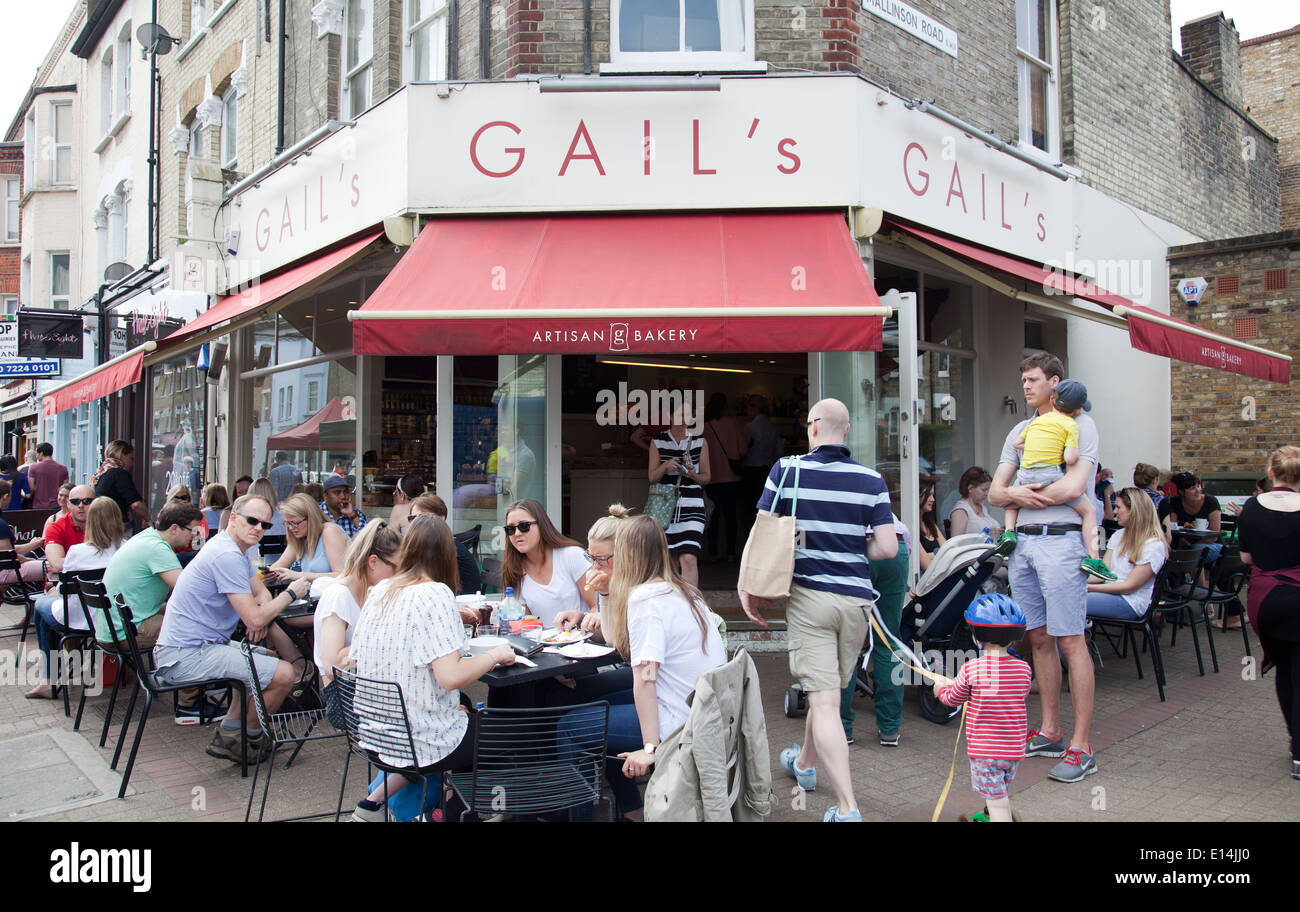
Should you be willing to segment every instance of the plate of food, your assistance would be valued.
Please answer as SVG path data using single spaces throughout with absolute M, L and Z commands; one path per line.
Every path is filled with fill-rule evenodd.
M 567 645 L 582 642 L 590 638 L 591 633 L 579 629 L 575 627 L 567 630 L 561 630 L 557 628 L 548 629 L 543 631 L 538 641 L 548 646 Z

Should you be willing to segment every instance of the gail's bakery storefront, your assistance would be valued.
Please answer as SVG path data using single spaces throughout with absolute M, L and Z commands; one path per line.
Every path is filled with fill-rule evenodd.
M 407 86 L 348 125 L 322 129 L 309 156 L 279 162 L 236 189 L 225 211 L 236 245 L 231 278 L 261 277 L 224 300 L 231 351 L 228 431 L 216 447 L 228 477 L 264 471 L 286 458 L 309 480 L 337 472 L 354 478 L 367 513 L 385 515 L 398 477 L 419 473 L 449 504 L 457 532 L 480 527 L 482 557 L 500 552 L 505 504 L 524 497 L 537 498 L 566 533 L 578 538 L 612 500 L 639 507 L 647 493 L 645 435 L 668 421 L 652 407 L 676 396 L 695 404 L 717 400 L 743 423 L 749 402 L 761 402 L 787 453 L 804 451 L 806 410 L 820 397 L 840 397 L 851 410 L 853 455 L 887 477 L 899 514 L 915 527 L 919 476 L 934 477 L 944 501 L 967 466 L 994 463 L 1005 431 L 1024 414 L 1017 366 L 1028 348 L 1054 350 L 1091 389 L 1107 465 L 1168 460 L 1169 356 L 1195 360 L 1206 332 L 1161 316 L 1166 246 L 1189 239 L 1184 232 L 1085 187 L 1064 170 L 1002 153 L 854 75 L 686 79 L 690 91 L 601 91 L 557 91 L 554 79 Z M 1287 361 L 1218 336 L 1231 347 L 1232 369 L 1279 379 Z M 1136 280 L 1106 285 L 1105 263 L 1148 263 Z

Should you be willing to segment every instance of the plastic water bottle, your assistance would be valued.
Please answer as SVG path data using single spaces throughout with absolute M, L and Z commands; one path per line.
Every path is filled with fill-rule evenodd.
M 498 608 L 498 619 L 502 634 L 511 632 L 510 623 L 521 621 L 524 615 L 524 607 L 516 597 L 513 587 L 506 587 L 505 596 Z

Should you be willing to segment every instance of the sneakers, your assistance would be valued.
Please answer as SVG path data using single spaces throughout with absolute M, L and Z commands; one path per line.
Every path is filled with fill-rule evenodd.
M 380 823 L 385 822 L 385 809 L 384 804 L 372 802 L 368 800 L 361 800 L 356 806 L 350 818 L 352 822 L 361 822 Z
M 1040 757 L 1059 758 L 1065 756 L 1067 744 L 1062 734 L 1053 740 L 1036 730 L 1030 730 L 1027 737 L 1026 750 L 1026 758 L 1033 757 Z
M 801 746 L 796 744 L 781 751 L 780 758 L 781 766 L 794 777 L 799 787 L 808 792 L 815 791 L 816 787 L 816 767 L 805 770 L 796 768 L 797 759 L 801 752 Z
M 1102 560 L 1091 558 L 1083 558 L 1080 563 L 1080 569 L 1089 575 L 1107 582 L 1115 581 L 1119 578 L 1108 568 Z
M 1049 771 L 1049 778 L 1057 781 L 1066 782 L 1080 781 L 1085 777 L 1096 772 L 1097 767 L 1092 753 L 1077 749 L 1070 749 L 1065 752 L 1064 758 Z
M 846 733 L 846 741 L 848 745 L 853 745 L 855 742 L 854 736 L 850 733 Z
M 209 723 L 223 717 L 226 712 L 223 708 L 210 700 L 206 699 L 193 705 L 178 704 L 174 713 L 174 722 L 178 725 L 189 725 L 198 724 L 202 721 Z M 200 719 L 200 707 L 202 707 L 202 719 Z
M 1300 760 L 1292 760 L 1291 777 L 1294 779 L 1300 780 Z
M 896 731 L 892 733 L 879 732 L 879 742 L 882 747 L 898 747 L 900 742 L 900 732 Z
M 218 726 L 214 733 L 212 741 L 206 749 L 206 753 L 210 756 L 231 761 L 237 763 L 241 762 L 240 742 L 238 733 L 226 733 Z M 264 738 L 257 740 L 249 739 L 249 761 L 267 760 L 272 754 L 272 746 L 269 738 Z
M 854 810 L 841 814 L 838 805 L 832 805 L 826 812 L 823 818 L 823 822 L 863 822 L 861 815 L 859 810 Z
M 1010 529 L 1003 532 L 996 540 L 996 553 L 1005 558 L 1014 552 L 1017 542 L 1017 535 L 1015 531 Z

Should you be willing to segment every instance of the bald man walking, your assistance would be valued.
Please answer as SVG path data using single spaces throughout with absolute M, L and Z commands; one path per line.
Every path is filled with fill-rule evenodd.
M 871 583 L 869 560 L 892 560 L 898 549 L 887 485 L 878 473 L 852 460 L 845 444 L 850 427 L 848 410 L 840 400 L 823 399 L 810 408 L 807 424 L 808 455 L 783 458 L 772 468 L 757 506 L 760 511 L 794 516 L 801 540 L 796 546 L 793 582 L 787 613 L 790 672 L 801 682 L 808 699 L 805 742 L 782 751 L 781 764 L 809 792 L 816 787 L 818 761 L 838 800 L 823 817 L 827 822 L 861 822 L 851 783 L 848 744 L 839 717 L 840 691 L 852 681 L 867 631 L 869 613 L 877 594 Z M 739 596 L 748 617 L 766 627 L 758 607 L 767 601 L 740 590 Z M 793 505 L 797 461 L 797 504 Z M 782 488 L 779 502 L 774 504 L 778 487 Z

